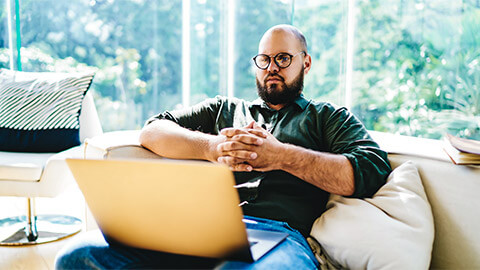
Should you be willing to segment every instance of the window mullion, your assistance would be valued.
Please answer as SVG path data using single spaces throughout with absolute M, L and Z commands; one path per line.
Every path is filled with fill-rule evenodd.
M 227 66 L 228 72 L 227 79 L 228 77 L 227 88 L 227 97 L 234 97 L 234 88 L 235 82 L 234 84 L 235 79 L 234 74 L 235 74 L 234 70 L 235 66 L 235 45 L 234 47 L 235 41 L 235 1 L 227 1 L 228 3 L 227 10 L 228 14 L 227 29 L 228 29 L 227 34 L 228 41 L 227 42 L 228 50 L 227 54 L 228 60 Z
M 356 11 L 355 0 L 348 0 L 347 25 L 347 38 L 346 55 L 345 88 L 345 94 L 344 107 L 351 109 L 352 103 L 352 92 L 353 72 L 353 68 L 354 46 L 355 48 L 354 40 L 356 21 L 355 22 Z
M 8 34 L 9 41 L 10 61 L 10 70 L 14 70 L 15 69 L 14 60 L 13 38 L 12 23 L 12 17 L 11 0 L 6 0 L 7 10 L 7 14 Z
M 190 31 L 190 23 L 191 9 L 190 0 L 183 0 L 182 3 L 182 105 L 187 108 L 190 104 L 190 91 L 191 83 L 190 85 L 191 76 L 190 72 L 191 64 L 191 60 Z

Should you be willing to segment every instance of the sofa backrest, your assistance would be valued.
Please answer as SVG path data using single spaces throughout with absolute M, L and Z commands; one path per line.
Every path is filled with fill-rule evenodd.
M 445 155 L 437 159 L 402 153 L 390 153 L 389 158 L 393 168 L 408 160 L 413 161 L 418 169 L 429 201 L 431 205 L 434 218 L 435 230 L 432 259 L 430 267 L 434 269 L 480 269 L 480 219 L 480 166 L 466 166 L 454 165 Z

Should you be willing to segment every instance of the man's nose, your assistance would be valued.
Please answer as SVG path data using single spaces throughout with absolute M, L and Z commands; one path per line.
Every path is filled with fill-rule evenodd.
M 267 71 L 271 73 L 278 73 L 278 72 L 280 69 L 277 65 L 273 59 L 271 59 L 271 61 L 268 67 L 267 66 Z

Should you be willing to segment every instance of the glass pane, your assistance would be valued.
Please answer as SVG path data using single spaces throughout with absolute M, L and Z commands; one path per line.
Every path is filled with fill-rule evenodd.
M 303 1 L 295 1 L 295 8 L 294 25 L 300 29 L 304 34 L 307 40 L 308 49 L 312 59 L 312 68 L 305 77 L 304 93 L 307 98 L 311 98 L 320 101 L 325 101 L 332 102 L 339 105 L 344 104 L 345 70 L 346 32 L 347 23 L 346 19 L 347 9 L 347 0 L 337 1 L 313 1 L 305 0 Z M 312 14 L 321 14 L 321 16 L 312 16 Z
M 191 44 L 190 48 L 191 52 L 191 79 L 190 104 L 195 104 L 203 100 L 208 97 L 213 97 L 222 93 L 220 91 L 221 88 L 219 75 L 220 71 L 220 45 L 222 36 L 220 32 L 222 28 L 220 18 L 222 10 L 218 0 L 191 0 L 191 29 L 190 38 Z
M 140 128 L 148 117 L 166 109 L 171 109 L 181 104 L 181 50 L 182 2 L 165 0 L 158 1 L 136 0 L 94 0 L 90 1 L 78 0 L 67 1 L 45 0 L 23 0 L 21 4 L 22 62 L 24 71 L 50 71 L 97 70 L 92 88 L 100 118 L 104 131 Z
M 255 68 L 252 59 L 258 52 L 258 44 L 262 36 L 266 30 L 275 25 L 284 23 L 286 24 L 291 23 L 291 1 L 273 0 L 257 0 L 245 1 L 237 0 L 235 4 L 235 64 L 234 66 L 235 96 L 247 100 L 253 100 L 257 98 L 257 93 L 255 81 Z
M 4 68 L 9 69 L 10 67 L 10 52 L 9 48 L 8 27 L 8 12 L 7 8 L 6 1 L 2 1 L 1 3 L 0 1 L 0 68 Z
M 428 1 L 406 0 L 371 1 L 363 0 L 357 2 L 357 22 L 355 40 L 356 51 L 354 61 L 353 91 L 355 96 L 353 110 L 370 129 L 400 134 L 440 139 L 447 132 L 465 137 L 480 139 L 480 34 L 480 2 L 473 0 L 448 0 Z

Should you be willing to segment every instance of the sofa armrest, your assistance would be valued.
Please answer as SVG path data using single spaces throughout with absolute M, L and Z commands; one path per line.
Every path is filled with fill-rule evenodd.
M 159 159 L 163 158 L 140 145 L 139 140 L 140 130 L 127 130 L 125 131 L 118 131 L 105 133 L 85 141 L 84 158 L 89 159 Z

